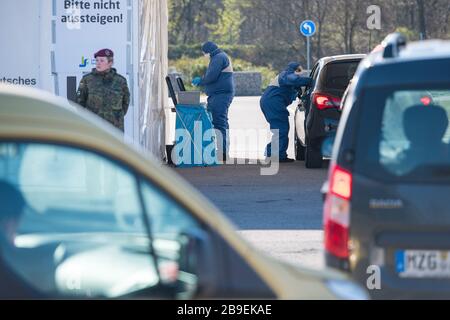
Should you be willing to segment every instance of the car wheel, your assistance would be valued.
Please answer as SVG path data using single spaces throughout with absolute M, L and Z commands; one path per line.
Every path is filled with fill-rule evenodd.
M 294 138 L 295 144 L 295 159 L 299 161 L 304 161 L 305 159 L 305 148 L 301 143 L 296 134 L 295 135 L 295 140 Z
M 322 164 L 323 160 L 322 153 L 320 147 L 320 143 L 316 143 L 308 141 L 305 152 L 305 164 L 306 168 L 322 168 Z

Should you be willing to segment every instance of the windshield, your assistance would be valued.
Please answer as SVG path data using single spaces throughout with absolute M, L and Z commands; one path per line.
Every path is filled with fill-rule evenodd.
M 358 138 L 358 152 L 357 171 L 369 175 L 373 175 L 387 179 L 417 181 L 431 181 L 448 180 L 450 176 L 450 155 L 449 151 L 450 135 L 449 119 L 450 113 L 450 89 L 425 88 L 409 90 L 375 89 L 367 91 L 362 102 L 363 107 Z

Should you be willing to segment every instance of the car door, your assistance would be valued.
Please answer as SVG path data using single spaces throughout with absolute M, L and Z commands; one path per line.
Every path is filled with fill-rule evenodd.
M 7 277 L 14 285 L 7 288 L 0 285 L 0 296 L 8 298 L 28 298 L 16 288 L 28 286 L 34 297 L 53 298 L 168 298 L 190 299 L 194 298 L 241 297 L 274 298 L 274 293 L 248 264 L 230 248 L 227 242 L 175 199 L 159 188 L 158 184 L 145 177 L 126 164 L 98 152 L 71 145 L 36 142 L 2 141 L 0 145 L 0 193 L 3 201 L 0 225 L 11 226 L 0 230 L 0 263 L 6 267 L 0 270 L 0 279 Z
M 307 145 L 306 144 L 306 134 L 305 129 L 306 121 L 310 108 L 310 97 L 313 89 L 313 86 L 314 85 L 305 88 L 300 97 L 300 101 L 296 110 L 295 119 L 295 123 L 296 133 L 298 138 L 303 146 Z M 320 67 L 319 66 L 319 62 L 317 62 L 311 71 L 310 76 L 313 80 L 313 84 L 314 84 L 317 78 L 319 71 Z

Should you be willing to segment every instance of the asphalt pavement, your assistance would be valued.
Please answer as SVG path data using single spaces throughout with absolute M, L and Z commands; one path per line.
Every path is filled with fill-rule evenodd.
M 240 137 L 236 143 L 232 143 L 230 151 L 234 163 L 213 167 L 181 168 L 174 169 L 211 200 L 236 226 L 241 234 L 258 248 L 271 255 L 297 265 L 304 265 L 314 268 L 323 268 L 322 245 L 322 201 L 320 189 L 326 179 L 327 169 L 306 169 L 303 162 L 281 164 L 276 175 L 261 175 L 261 166 L 257 159 L 264 159 L 264 147 L 270 137 L 268 126 L 259 108 L 259 97 L 236 97 L 231 106 L 229 116 L 231 136 Z M 291 125 L 291 136 L 288 154 L 293 158 L 293 126 Z M 241 139 L 244 134 L 254 135 L 254 130 L 258 131 L 258 139 Z M 236 164 L 237 159 L 247 159 L 245 164 Z M 294 106 L 290 106 L 292 123 Z

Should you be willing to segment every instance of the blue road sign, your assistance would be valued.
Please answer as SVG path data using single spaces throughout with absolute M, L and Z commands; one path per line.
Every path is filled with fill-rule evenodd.
M 306 20 L 302 22 L 300 26 L 300 31 L 304 36 L 309 37 L 310 37 L 315 34 L 316 30 L 316 26 L 314 22 L 310 20 Z

